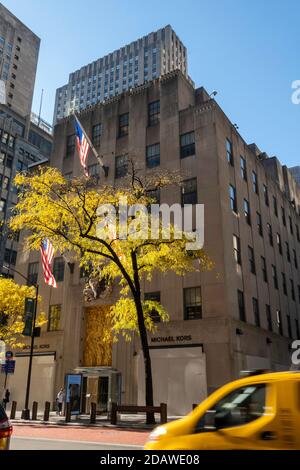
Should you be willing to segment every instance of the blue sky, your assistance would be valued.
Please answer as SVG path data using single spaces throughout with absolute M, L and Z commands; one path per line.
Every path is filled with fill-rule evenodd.
M 203 86 L 209 91 L 218 90 L 217 100 L 231 120 L 238 124 L 240 133 L 248 143 L 254 142 L 271 156 L 275 155 L 287 166 L 300 165 L 300 105 L 291 104 L 292 82 L 300 78 L 300 2 L 296 0 L 201 0 L 153 0 L 146 2 L 134 0 L 42 0 L 4 0 L 3 4 L 17 16 L 41 38 L 41 45 L 33 109 L 38 111 L 41 89 L 45 88 L 42 116 L 52 122 L 55 92 L 57 87 L 67 83 L 69 73 L 86 64 L 138 38 L 167 24 L 171 24 L 188 49 L 189 72 L 197 86 Z

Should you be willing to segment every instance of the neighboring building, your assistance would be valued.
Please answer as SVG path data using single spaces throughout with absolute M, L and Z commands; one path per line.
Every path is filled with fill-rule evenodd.
M 1 222 L 7 222 L 17 201 L 17 190 L 13 184 L 13 179 L 17 172 L 26 171 L 31 164 L 37 162 L 41 162 L 49 159 L 52 147 L 52 134 L 27 119 L 21 117 L 10 108 L 2 105 L 0 111 L 0 218 Z M 14 277 L 13 269 L 15 269 L 18 246 L 18 235 L 14 239 L 10 239 L 6 223 L 1 227 L 0 242 L 0 274 Z M 48 125 L 48 131 L 52 127 Z
M 300 292 L 300 190 L 286 167 L 281 165 L 276 157 L 269 158 L 254 145 L 247 144 L 216 102 L 210 98 L 203 88 L 195 89 L 184 75 L 175 71 L 80 113 L 80 119 L 109 168 L 108 178 L 104 177 L 93 155 L 88 156 L 89 173 L 98 174 L 100 183 L 115 183 L 126 168 L 126 155 L 134 156 L 139 168 L 147 174 L 158 168 L 179 170 L 187 176 L 183 191 L 178 187 L 162 191 L 161 202 L 171 204 L 175 202 L 203 203 L 205 207 L 205 249 L 215 263 L 215 270 L 204 273 L 189 273 L 182 277 L 173 274 L 154 275 L 152 281 L 143 283 L 144 294 L 149 298 L 159 299 L 170 315 L 170 323 L 158 323 L 157 333 L 149 335 L 153 370 L 155 403 L 166 402 L 170 414 L 182 414 L 191 410 L 193 405 L 222 384 L 238 376 L 241 370 L 260 368 L 279 370 L 291 368 L 290 345 L 292 338 L 299 338 Z M 39 252 L 21 254 L 17 261 L 17 270 L 34 281 L 38 280 L 43 301 L 42 310 L 48 313 L 48 322 L 36 344 L 31 392 L 31 401 L 53 400 L 67 372 L 82 372 L 84 379 L 83 396 L 90 395 L 89 402 L 83 401 L 83 410 L 88 409 L 90 401 L 95 401 L 99 410 L 107 409 L 110 400 L 120 400 L 124 403 L 144 403 L 143 359 L 138 336 L 130 344 L 122 340 L 112 346 L 101 344 L 101 338 L 107 312 L 118 296 L 118 288 L 90 303 L 83 299 L 84 273 L 56 252 L 53 269 L 58 283 L 58 289 L 51 289 L 44 284 Z M 80 175 L 82 171 L 75 149 L 72 118 L 66 118 L 55 127 L 54 146 L 51 163 L 69 177 Z M 28 347 L 16 352 L 16 372 L 9 380 L 9 389 L 22 409 L 28 361 Z M 119 132 L 125 114 L 127 122 L 126 132 Z M 150 151 L 154 144 L 156 148 L 155 159 Z
M 296 181 L 300 188 L 300 166 L 294 166 L 296 167 L 289 168 L 289 170 L 294 177 Z
M 53 124 L 75 111 L 81 111 L 91 105 L 103 101 L 160 76 L 176 69 L 180 70 L 188 78 L 187 61 L 187 52 L 185 47 L 170 25 L 151 33 L 93 62 L 70 74 L 68 84 L 57 89 L 56 94 Z
M 40 43 L 40 39 L 27 27 L 0 3 L 0 102 L 5 104 L 23 117 L 30 115 L 36 74 Z

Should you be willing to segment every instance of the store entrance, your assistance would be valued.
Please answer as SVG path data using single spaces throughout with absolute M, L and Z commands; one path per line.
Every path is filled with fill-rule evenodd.
M 81 373 L 83 376 L 83 385 L 82 408 L 81 412 L 89 414 L 91 407 L 91 403 L 96 403 L 96 409 L 98 414 L 109 412 L 111 402 L 121 403 L 121 373 L 110 367 L 89 367 L 87 368 L 77 368 L 75 373 Z
M 109 391 L 109 378 L 108 376 L 104 377 L 99 377 L 98 382 L 98 401 L 99 409 L 102 411 L 108 411 Z

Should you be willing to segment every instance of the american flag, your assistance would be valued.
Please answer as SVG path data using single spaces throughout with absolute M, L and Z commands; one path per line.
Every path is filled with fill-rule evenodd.
M 89 144 L 89 140 L 86 135 L 86 134 L 77 117 L 74 114 L 75 122 L 75 127 L 76 143 L 79 156 L 81 164 L 83 168 L 84 172 L 85 175 L 88 176 L 88 172 L 86 163 L 89 150 L 90 146 Z
M 53 274 L 51 270 L 51 264 L 54 254 L 54 250 L 53 246 L 49 240 L 45 239 L 41 244 L 41 256 L 43 269 L 44 279 L 46 284 L 53 287 L 57 287 L 56 281 Z

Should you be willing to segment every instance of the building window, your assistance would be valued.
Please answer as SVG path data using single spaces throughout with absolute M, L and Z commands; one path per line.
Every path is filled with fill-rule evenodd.
M 61 305 L 52 305 L 49 307 L 48 326 L 48 330 L 49 332 L 54 331 L 58 331 L 60 328 L 61 308 Z
M 36 285 L 38 280 L 38 273 L 39 263 L 37 262 L 32 262 L 34 263 L 29 263 L 28 267 L 27 280 L 27 285 L 31 286 L 32 285 Z
M 285 242 L 286 248 L 286 253 L 287 261 L 290 262 L 291 260 L 290 252 L 289 243 L 287 242 Z
M 230 185 L 229 188 L 230 202 L 230 206 L 233 212 L 237 213 L 237 203 L 236 194 L 236 190 L 234 186 Z
M 244 200 L 244 212 L 246 223 L 249 225 L 251 225 L 251 221 L 250 210 L 249 202 L 245 199 Z
M 289 220 L 290 232 L 292 236 L 293 234 L 293 225 L 291 216 L 289 216 Z
M 116 156 L 115 163 L 115 178 L 118 178 L 126 176 L 128 171 L 128 155 L 123 155 L 119 156 Z
M 146 147 L 146 164 L 147 168 L 152 168 L 160 165 L 160 144 L 158 143 L 156 144 L 150 145 Z
M 3 132 L 2 137 L 2 139 L 1 140 L 4 145 L 7 145 L 9 137 L 9 134 L 7 132 Z
M 271 246 L 273 246 L 273 236 L 272 227 L 268 222 L 267 227 L 268 236 L 270 245 Z
M 288 333 L 288 337 L 291 338 L 292 338 L 292 333 L 291 322 L 290 315 L 287 315 L 287 321 Z
M 125 113 L 119 116 L 119 137 L 122 137 L 128 135 L 129 129 L 129 113 Z
M 192 288 L 188 288 L 184 289 L 184 319 L 187 320 L 198 319 L 202 317 L 202 307 L 201 288 L 199 287 L 196 287 Z
M 254 318 L 256 327 L 260 327 L 260 322 L 259 307 L 258 300 L 256 298 L 252 298 L 253 310 Z
M 193 130 L 192 132 L 186 133 L 180 136 L 180 154 L 181 158 L 184 158 L 195 154 L 195 135 Z
M 295 319 L 296 331 L 297 339 L 298 339 L 300 338 L 300 334 L 299 323 L 298 319 Z
M 263 188 L 264 198 L 266 206 L 269 206 L 269 202 L 268 187 L 265 185 L 263 185 Z
M 63 257 L 56 257 L 55 259 L 54 257 L 53 268 L 53 274 L 57 282 L 62 282 L 64 279 L 64 273 L 65 263 Z
M 234 166 L 234 160 L 233 153 L 232 142 L 228 139 L 226 139 L 226 152 L 227 160 L 230 165 Z
M 257 220 L 258 234 L 263 237 L 263 233 L 262 218 L 260 213 L 259 212 L 255 213 L 257 214 Z
M 144 300 L 146 300 L 155 301 L 160 303 L 160 293 L 159 291 L 157 292 L 153 292 L 145 293 L 144 296 Z M 159 323 L 161 320 L 160 316 L 156 309 L 154 307 L 150 312 L 150 316 L 153 322 L 155 323 Z
M 271 311 L 270 305 L 266 304 L 266 315 L 268 330 L 272 332 L 273 330 L 272 320 Z
M 277 218 L 278 216 L 278 209 L 277 200 L 275 196 L 273 196 L 273 203 L 274 213 Z
M 89 165 L 88 168 L 88 173 L 90 177 L 99 177 L 100 169 L 99 163 L 94 163 L 96 164 Z
M 0 212 L 4 213 L 6 208 L 6 201 L 5 199 L 1 199 L 0 202 Z
M 6 157 L 5 166 L 8 168 L 12 168 L 13 161 L 13 157 L 11 155 L 7 155 Z
M 286 219 L 285 210 L 282 206 L 281 208 L 282 212 L 282 221 L 284 226 L 286 226 Z
M 295 269 L 298 269 L 298 263 L 296 251 L 297 250 L 293 249 L 293 253 L 294 263 Z
M 277 271 L 275 265 L 272 265 L 272 272 L 273 284 L 275 289 L 278 289 L 278 282 Z
M 280 310 L 276 310 L 276 319 L 279 332 L 280 335 L 283 335 L 283 330 L 282 319 L 281 312 Z
M 292 300 L 294 301 L 296 300 L 295 298 L 295 294 L 294 281 L 291 279 L 290 278 L 291 293 Z
M 249 269 L 252 274 L 256 274 L 256 269 L 255 262 L 254 251 L 252 247 L 250 246 L 248 246 L 248 253 L 249 265 Z
M 240 156 L 240 162 L 241 172 L 241 176 L 243 180 L 247 181 L 247 170 L 246 161 L 244 157 L 242 156 Z
M 282 255 L 282 248 L 281 237 L 279 233 L 277 233 L 276 236 L 276 240 L 278 248 L 279 253 Z
M 261 258 L 261 266 L 263 278 L 264 282 L 268 282 L 267 268 L 266 264 L 266 260 L 262 255 Z
M 240 321 L 244 321 L 245 323 L 246 319 L 245 305 L 244 298 L 244 294 L 242 291 L 238 290 L 237 293 L 238 297 L 238 301 L 239 317 Z
M 160 121 L 160 101 L 158 100 L 156 101 L 148 104 L 148 125 L 151 126 L 158 124 Z
M 182 205 L 187 204 L 197 204 L 197 178 L 191 178 L 193 179 L 186 180 L 183 182 L 182 191 Z
M 15 143 L 15 137 L 11 135 L 9 137 L 8 143 L 8 147 L 12 149 L 14 149 Z
M 5 249 L 4 258 L 4 260 L 5 264 L 10 265 L 16 266 L 17 253 L 15 250 L 9 249 Z
M 286 295 L 288 295 L 287 288 L 286 278 L 285 273 L 282 272 L 282 284 L 284 295 L 288 296 Z
M 74 134 L 67 136 L 66 154 L 66 157 L 69 157 L 73 155 L 75 151 L 75 134 Z
M 233 236 L 233 244 L 234 256 L 236 263 L 236 264 L 241 265 L 241 252 L 240 243 L 240 239 L 238 236 L 234 235 Z
M 102 126 L 100 123 L 95 125 L 92 128 L 92 141 L 93 145 L 97 147 L 98 146 L 100 145 L 100 140 L 102 132 Z
M 2 184 L 2 188 L 3 190 L 7 190 L 9 185 L 9 178 L 6 176 L 4 176 Z

